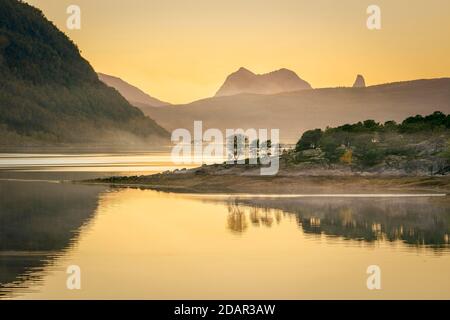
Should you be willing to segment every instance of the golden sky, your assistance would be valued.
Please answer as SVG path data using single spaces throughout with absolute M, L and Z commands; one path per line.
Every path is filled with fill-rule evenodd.
M 157 98 L 174 103 L 184 103 L 214 95 L 228 74 L 243 66 L 257 73 L 263 73 L 282 68 L 290 68 L 314 87 L 351 86 L 358 73 L 364 74 L 368 85 L 403 80 L 450 76 L 450 1 L 443 0 L 213 0 L 29 0 L 27 2 L 38 7 L 79 46 L 83 55 L 97 71 L 117 76 L 138 87 Z M 71 4 L 80 5 L 82 16 L 82 30 L 67 30 L 66 25 L 66 8 Z M 382 30 L 369 30 L 366 26 L 367 15 L 366 10 L 370 4 L 380 5 L 382 15 Z

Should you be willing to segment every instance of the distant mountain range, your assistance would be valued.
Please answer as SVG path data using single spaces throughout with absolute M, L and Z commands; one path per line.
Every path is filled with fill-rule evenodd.
M 224 83 L 215 95 L 217 97 L 234 95 L 243 93 L 266 94 L 274 94 L 284 92 L 288 92 L 309 89 L 311 89 L 311 85 L 307 82 L 299 78 L 295 72 L 287 69 L 282 69 L 264 74 L 256 74 L 242 67 L 239 70 L 228 76 Z
M 151 96 L 140 89 L 132 85 L 117 77 L 116 77 L 101 73 L 98 74 L 99 79 L 107 85 L 114 88 L 129 102 L 133 105 L 138 107 L 141 106 L 149 106 L 158 107 L 170 105 L 171 104 L 157 99 Z
M 132 106 L 115 90 L 101 82 L 88 62 L 82 58 L 76 45 L 52 23 L 46 19 L 41 11 L 23 2 L 14 0 L 0 0 L 0 137 L 0 145 L 49 144 L 124 144 L 128 145 L 132 142 L 146 143 L 169 137 L 168 132 L 146 116 L 137 108 Z
M 316 128 L 322 128 L 356 122 L 366 119 L 373 119 L 377 121 L 400 120 L 412 115 L 420 114 L 425 115 L 438 110 L 450 114 L 450 78 L 409 81 L 357 88 L 329 88 L 305 90 L 275 94 L 239 94 L 231 96 L 221 96 L 200 100 L 189 104 L 173 106 L 165 108 L 149 108 L 144 112 L 154 119 L 166 129 L 184 128 L 191 129 L 195 120 L 203 120 L 204 130 L 208 128 L 218 128 L 223 130 L 227 128 L 275 128 L 280 129 L 280 136 L 284 142 L 296 142 L 304 131 Z
M 96 143 L 111 142 L 125 144 L 135 140 L 149 142 L 169 137 L 168 131 L 178 128 L 192 129 L 194 120 L 202 120 L 205 128 L 255 128 L 280 129 L 281 140 L 295 143 L 305 130 L 345 124 L 371 118 L 377 121 L 400 120 L 412 115 L 429 114 L 437 110 L 450 114 L 450 78 L 409 81 L 365 87 L 365 79 L 358 75 L 353 88 L 336 88 L 314 89 L 292 71 L 284 69 L 260 75 L 242 68 L 228 76 L 225 82 L 214 97 L 183 105 L 170 105 L 152 97 L 135 87 L 118 78 L 102 74 L 97 75 L 88 62 L 82 58 L 77 47 L 69 38 L 46 19 L 41 11 L 23 2 L 12 0 L 0 0 L 0 137 L 0 145 L 13 145 L 41 143 Z M 145 117 L 142 111 L 152 119 Z

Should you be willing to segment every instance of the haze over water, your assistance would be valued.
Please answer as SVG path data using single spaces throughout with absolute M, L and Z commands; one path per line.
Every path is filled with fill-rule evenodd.
M 447 274 L 450 267 L 450 214 L 448 197 L 294 197 L 290 198 L 241 195 L 200 195 L 178 194 L 148 190 L 115 188 L 107 186 L 60 183 L 60 180 L 81 179 L 110 175 L 147 174 L 175 168 L 166 152 L 147 153 L 59 154 L 0 154 L 0 288 L 0 298 L 123 299 L 234 299 L 367 298 L 371 299 L 392 298 L 450 298 L 450 279 Z M 382 290 L 370 291 L 366 286 L 368 265 L 380 265 L 382 272 Z M 80 265 L 82 274 L 82 290 L 68 290 L 66 268 L 70 265 Z

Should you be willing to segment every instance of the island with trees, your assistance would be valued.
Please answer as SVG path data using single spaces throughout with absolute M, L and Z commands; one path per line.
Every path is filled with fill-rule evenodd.
M 192 169 L 177 170 L 148 176 L 120 177 L 113 177 L 89 181 L 89 183 L 103 183 L 120 186 L 141 187 L 184 192 L 218 192 L 279 194 L 308 193 L 336 193 L 349 192 L 353 193 L 418 191 L 447 192 L 450 188 L 450 115 L 437 111 L 426 116 L 417 115 L 410 117 L 399 123 L 391 120 L 381 124 L 373 120 L 367 120 L 352 124 L 311 130 L 304 132 L 294 148 L 281 150 L 279 158 L 280 166 L 278 173 L 274 176 L 261 176 L 259 169 L 262 164 L 252 164 L 247 158 L 244 164 L 230 164 L 226 163 L 207 165 Z

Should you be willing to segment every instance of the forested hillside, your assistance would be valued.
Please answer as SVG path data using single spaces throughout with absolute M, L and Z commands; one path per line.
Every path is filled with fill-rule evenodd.
M 132 142 L 147 143 L 169 136 L 167 132 L 139 110 L 131 105 L 114 89 L 108 87 L 100 81 L 90 64 L 82 58 L 76 45 L 63 33 L 44 17 L 41 11 L 23 2 L 12 0 L 0 0 L 0 145 L 79 143 L 128 143 Z

